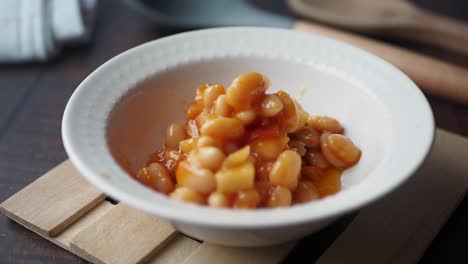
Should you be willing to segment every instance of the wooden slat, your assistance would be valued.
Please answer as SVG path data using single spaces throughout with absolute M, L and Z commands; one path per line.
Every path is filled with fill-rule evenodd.
M 104 201 L 86 214 L 80 218 L 55 237 L 51 237 L 40 235 L 44 238 L 68 251 L 69 251 L 80 257 L 85 259 L 91 261 L 88 257 L 75 251 L 71 248 L 70 243 L 73 237 L 82 230 L 95 222 L 111 209 L 115 206 L 110 203 L 111 202 Z
M 59 235 L 53 238 L 47 238 L 52 242 L 69 251 L 89 261 L 92 259 L 87 259 L 86 256 L 77 251 L 73 250 L 71 247 L 71 240 L 80 232 L 97 221 L 114 207 L 111 203 L 107 201 L 103 201 L 102 203 L 97 206 L 92 210 L 83 216 L 70 226 L 59 234 Z
M 215 245 L 208 243 L 204 243 L 191 255 L 187 258 L 184 264 L 198 264 L 215 263 L 232 264 L 243 263 L 262 264 L 279 263 L 289 252 L 297 242 L 290 242 L 290 243 L 266 247 L 254 248 L 244 248 L 226 247 Z
M 186 236 L 182 234 L 177 234 L 176 237 L 160 250 L 161 251 L 148 262 L 150 264 L 180 264 L 201 245 L 201 243 Z
M 171 240 L 175 236 L 176 232 L 171 226 L 163 222 L 154 216 L 134 209 L 126 206 L 120 203 L 97 221 L 80 232 L 72 239 L 71 244 L 72 249 L 89 259 L 94 263 L 111 263 L 115 264 L 124 263 L 141 263 L 147 261 L 163 247 L 165 243 Z
M 438 130 L 434 147 L 430 156 L 418 173 L 400 188 L 382 200 L 373 204 L 362 210 L 349 226 L 325 252 L 318 261 L 319 264 L 338 263 L 416 263 L 424 252 L 464 195 L 468 188 L 468 163 L 466 159 L 468 155 L 468 139 L 446 132 Z
M 5 201 L 0 206 L 0 208 L 4 214 L 23 225 L 29 229 L 44 236 L 55 236 L 81 216 L 105 199 L 105 195 L 86 181 L 73 166 L 70 161 L 65 161 Z
M 47 236 L 43 234 L 35 232 L 34 230 L 30 230 L 49 241 L 59 246 L 64 249 L 73 253 L 76 255 L 89 261 L 92 260 L 85 256 L 73 250 L 70 245 L 71 240 L 75 235 L 88 226 L 96 221 L 114 206 L 110 202 L 104 201 L 98 205 L 90 211 L 73 223 L 58 235 L 54 237 Z M 29 227 L 24 225 L 27 229 Z

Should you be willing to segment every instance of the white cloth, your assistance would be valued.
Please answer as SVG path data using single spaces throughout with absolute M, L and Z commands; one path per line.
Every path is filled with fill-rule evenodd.
M 96 0 L 0 0 L 0 63 L 13 63 L 29 61 L 44 61 L 54 56 L 62 45 L 66 43 L 77 43 L 86 42 L 89 38 L 94 20 L 94 9 L 96 5 Z

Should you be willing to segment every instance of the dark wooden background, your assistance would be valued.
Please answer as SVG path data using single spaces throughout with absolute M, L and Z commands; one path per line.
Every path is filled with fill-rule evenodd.
M 79 83 L 90 73 L 107 60 L 119 53 L 137 45 L 168 34 L 152 27 L 141 17 L 127 8 L 120 1 L 100 0 L 97 25 L 93 41 L 86 47 L 68 48 L 57 58 L 51 62 L 20 65 L 0 65 L 0 201 L 4 200 L 62 161 L 67 158 L 62 145 L 60 130 L 62 114 L 68 99 Z M 83 260 L 43 239 L 15 223 L 2 215 L 0 219 L 0 263 L 86 263 Z M 468 263 L 468 200 L 466 197 L 433 242 L 421 261 L 423 263 Z M 350 217 L 343 219 L 317 234 L 307 237 L 289 255 L 285 262 L 309 263 L 316 259 L 343 229 Z M 468 137 L 468 107 L 460 105 L 432 96 L 427 96 L 434 112 L 437 126 Z M 468 20 L 468 0 L 420 0 L 416 3 L 434 11 L 462 19 Z M 410 48 L 468 67 L 468 58 L 428 47 L 399 42 L 398 44 Z M 254 1 L 264 8 L 280 10 L 286 6 L 280 1 L 264 1 Z M 362 248 L 362 254 L 366 254 L 366 249 Z

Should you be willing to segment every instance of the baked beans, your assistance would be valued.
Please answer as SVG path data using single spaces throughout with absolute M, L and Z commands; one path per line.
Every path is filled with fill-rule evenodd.
M 327 116 L 309 115 L 297 101 L 284 91 L 266 93 L 270 86 L 269 79 L 255 71 L 238 76 L 227 88 L 220 84 L 209 84 L 198 86 L 195 98 L 187 107 L 185 124 L 171 124 L 167 129 L 163 148 L 152 155 L 148 163 L 135 174 L 135 178 L 142 183 L 159 192 L 164 193 L 177 200 L 220 208 L 245 209 L 287 207 L 296 204 L 315 201 L 338 192 L 341 187 L 341 175 L 344 170 L 359 162 L 361 155 L 361 151 L 352 140 L 343 135 L 344 129 L 337 119 Z

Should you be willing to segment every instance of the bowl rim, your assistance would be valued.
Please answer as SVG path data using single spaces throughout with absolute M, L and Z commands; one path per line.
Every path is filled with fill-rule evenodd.
M 132 48 L 110 59 L 90 74 L 77 88 L 68 102 L 64 112 L 62 123 L 62 136 L 65 149 L 71 161 L 86 179 L 105 193 L 131 206 L 154 214 L 168 220 L 206 226 L 222 228 L 263 228 L 305 223 L 327 219 L 350 212 L 379 199 L 394 190 L 418 170 L 430 152 L 434 139 L 435 130 L 434 119 L 430 106 L 423 94 L 415 84 L 404 74 L 393 65 L 374 55 L 348 44 L 319 35 L 297 32 L 291 30 L 256 27 L 228 27 L 197 30 L 177 34 L 154 40 Z M 267 38 L 281 37 L 285 43 L 296 41 L 293 46 L 309 44 L 313 42 L 317 45 L 328 45 L 327 49 L 338 50 L 363 58 L 364 63 L 370 63 L 377 66 L 385 73 L 389 74 L 408 89 L 406 96 L 402 96 L 403 103 L 410 98 L 420 107 L 416 112 L 424 121 L 422 129 L 423 133 L 419 136 L 417 156 L 413 160 L 397 179 L 386 186 L 377 188 L 374 192 L 361 196 L 354 187 L 347 190 L 346 197 L 351 199 L 345 201 L 341 198 L 345 195 L 337 195 L 324 199 L 319 202 L 295 206 L 288 208 L 242 211 L 204 207 L 170 200 L 164 197 L 168 201 L 157 205 L 148 200 L 133 196 L 101 176 L 91 161 L 94 157 L 80 154 L 82 146 L 78 143 L 83 135 L 76 133 L 77 125 L 75 121 L 81 107 L 86 108 L 84 100 L 92 87 L 95 80 L 100 78 L 102 74 L 117 66 L 122 66 L 124 61 L 139 56 L 147 49 L 178 42 L 205 37 L 233 35 L 240 35 L 246 33 L 251 36 L 258 35 Z M 104 158 L 112 160 L 118 168 L 116 173 L 126 173 L 117 165 L 112 156 Z M 161 195 L 156 193 L 154 200 L 161 201 Z M 96 124 L 101 129 L 105 129 L 104 124 Z

